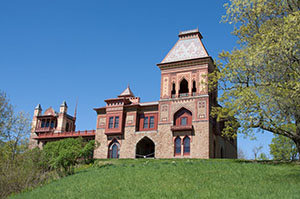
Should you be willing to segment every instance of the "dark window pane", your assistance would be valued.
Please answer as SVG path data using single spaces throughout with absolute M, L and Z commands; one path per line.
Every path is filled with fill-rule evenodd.
M 184 140 L 184 153 L 190 153 L 190 138 L 189 137 L 185 137 Z
M 107 128 L 113 128 L 113 117 L 110 117 L 109 120 L 109 127 Z
M 49 126 L 50 121 L 48 120 L 47 119 L 46 126 L 46 127 L 50 127 Z
M 118 128 L 119 126 L 119 116 L 117 116 L 116 115 L 115 120 L 114 128 Z
M 52 119 L 50 127 L 53 128 L 54 128 L 54 121 Z
M 45 120 L 42 120 L 41 127 L 42 128 L 46 127 L 45 126 Z
M 149 128 L 154 128 L 154 116 L 152 116 L 151 115 L 150 120 Z
M 181 125 L 185 126 L 186 124 L 187 126 L 187 117 L 183 117 L 182 119 L 181 117 Z
M 66 131 L 69 132 L 69 123 L 67 123 L 66 126 Z
M 175 140 L 175 154 L 181 154 L 181 140 L 178 136 Z
M 148 117 L 145 117 L 144 120 L 143 128 L 146 129 L 148 128 Z

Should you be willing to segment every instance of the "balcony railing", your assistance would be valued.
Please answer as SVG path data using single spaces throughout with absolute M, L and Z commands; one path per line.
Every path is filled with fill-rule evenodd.
M 189 96 L 189 93 L 181 93 L 180 92 L 179 97 L 185 97 Z
M 174 131 L 189 131 L 193 129 L 193 126 L 191 125 L 182 125 L 178 126 L 175 125 L 171 126 L 171 130 Z
M 83 131 L 67 132 L 57 133 L 51 132 L 43 133 L 39 133 L 39 135 L 34 138 L 36 139 L 40 139 L 55 138 L 59 138 L 76 137 L 94 137 L 95 135 L 95 130 L 85 130 L 87 131 Z
M 36 128 L 35 132 L 39 133 L 46 132 L 50 132 L 54 131 L 54 128 L 49 127 L 45 127 L 43 128 Z

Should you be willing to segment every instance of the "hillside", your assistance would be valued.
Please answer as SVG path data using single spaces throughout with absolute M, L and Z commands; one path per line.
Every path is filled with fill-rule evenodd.
M 98 162 L 100 166 L 84 169 L 79 171 L 74 175 L 55 181 L 42 187 L 13 196 L 11 198 L 26 198 L 30 199 L 34 198 L 45 199 L 53 198 L 57 199 L 62 198 L 149 198 L 153 199 L 158 198 L 282 198 L 299 198 L 300 192 L 300 166 L 295 164 L 270 164 L 247 162 L 232 160 L 146 160 L 111 160 Z

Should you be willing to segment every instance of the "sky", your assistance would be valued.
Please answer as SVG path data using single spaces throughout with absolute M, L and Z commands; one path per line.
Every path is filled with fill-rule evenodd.
M 34 109 L 37 104 L 41 104 L 43 111 L 52 106 L 57 112 L 61 103 L 66 100 L 69 108 L 68 113 L 73 115 L 76 104 L 78 100 L 77 123 L 77 130 L 87 130 L 96 128 L 96 113 L 93 108 L 105 106 L 104 100 L 115 97 L 119 94 L 129 85 L 135 96 L 140 96 L 142 102 L 155 101 L 159 100 L 160 90 L 160 71 L 156 64 L 160 63 L 178 39 L 178 32 L 198 28 L 203 37 L 203 42 L 210 56 L 217 60 L 219 52 L 224 50 L 231 51 L 236 45 L 237 38 L 232 35 L 233 26 L 228 24 L 220 23 L 221 17 L 226 12 L 223 6 L 226 0 L 194 1 L 182 1 L 172 0 L 158 1 L 154 0 L 150 1 L 133 0 L 129 1 L 73 0 L 1 0 L 0 5 L 0 89 L 7 94 L 16 111 L 25 111 L 32 118 Z M 238 147 L 242 149 L 248 158 L 253 158 L 253 147 L 263 146 L 262 152 L 269 154 L 269 144 L 272 137 L 271 133 L 258 134 L 256 140 L 250 140 L 242 135 L 238 135 Z

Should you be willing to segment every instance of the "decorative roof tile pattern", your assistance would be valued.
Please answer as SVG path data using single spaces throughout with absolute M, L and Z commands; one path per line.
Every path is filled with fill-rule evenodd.
M 207 57 L 209 55 L 208 54 L 201 41 L 200 37 L 199 37 L 200 33 L 198 32 L 199 34 L 197 34 L 193 36 L 186 37 L 182 37 L 183 34 L 178 36 L 180 36 L 180 38 L 175 45 L 167 55 L 161 63 L 165 63 L 179 61 L 187 60 L 191 59 Z

